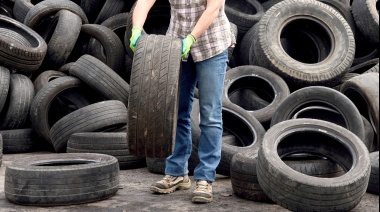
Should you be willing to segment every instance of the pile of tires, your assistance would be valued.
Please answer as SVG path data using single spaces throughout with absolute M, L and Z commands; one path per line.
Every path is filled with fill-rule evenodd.
M 175 140 L 180 68 L 181 39 L 164 36 L 170 21 L 171 8 L 168 0 L 157 0 L 150 11 L 134 53 L 129 48 L 133 12 L 137 1 L 113 0 L 5 0 L 0 2 L 0 162 L 3 154 L 18 153 L 42 150 L 60 153 L 43 162 L 44 156 L 14 163 L 6 173 L 7 179 L 21 178 L 19 182 L 26 182 L 22 170 L 29 170 L 37 176 L 40 172 L 57 178 L 42 180 L 34 187 L 21 192 L 22 184 L 6 179 L 7 199 L 17 204 L 56 205 L 94 201 L 116 194 L 117 170 L 147 167 L 150 172 L 163 174 L 165 170 L 165 158 L 172 153 Z M 309 209 L 313 211 L 350 210 L 358 204 L 366 191 L 378 194 L 379 108 L 379 15 L 375 0 L 226 0 L 225 11 L 231 23 L 231 31 L 237 39 L 237 44 L 229 49 L 229 66 L 226 73 L 223 95 L 223 134 L 222 157 L 216 173 L 231 177 L 232 188 L 237 196 L 254 201 L 274 202 L 291 210 Z M 108 155 L 113 167 L 99 172 L 110 172 L 113 177 L 107 191 L 86 199 L 76 191 L 89 189 L 95 181 L 85 181 L 82 189 L 68 190 L 66 199 L 58 200 L 57 191 L 61 187 L 52 181 L 62 179 L 47 163 L 63 167 L 73 174 L 63 182 L 70 184 L 70 177 L 83 172 L 72 171 L 73 166 L 95 167 L 98 162 L 90 154 Z M 195 98 L 191 117 L 193 146 L 188 168 L 191 175 L 199 161 L 197 154 L 200 134 L 199 103 Z M 46 189 L 45 184 L 57 188 L 40 200 L 33 199 L 33 193 Z M 83 171 L 90 177 L 94 171 Z M 83 155 L 88 158 L 82 161 L 78 159 Z

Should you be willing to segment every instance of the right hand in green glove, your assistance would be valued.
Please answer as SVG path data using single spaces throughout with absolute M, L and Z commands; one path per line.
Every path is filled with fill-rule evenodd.
M 196 40 L 190 33 L 186 38 L 182 40 L 182 53 L 181 58 L 183 59 L 187 57 L 190 51 L 192 45 L 195 43 Z
M 135 48 L 138 40 L 142 34 L 142 29 L 137 27 L 133 27 L 132 30 L 132 35 L 130 39 L 130 47 L 133 52 L 135 52 Z

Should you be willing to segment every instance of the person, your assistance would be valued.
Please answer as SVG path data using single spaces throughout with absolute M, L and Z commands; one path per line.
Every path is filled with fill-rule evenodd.
M 151 185 L 150 190 L 154 193 L 170 193 L 180 189 L 188 189 L 192 186 L 188 174 L 188 162 L 192 149 L 191 126 L 191 114 L 196 84 L 198 88 L 200 114 L 200 126 L 201 132 L 198 149 L 199 162 L 194 171 L 194 179 L 196 183 L 196 187 L 192 195 L 192 203 L 208 203 L 213 201 L 212 184 L 215 180 L 216 170 L 221 158 L 222 134 L 222 95 L 226 69 L 228 64 L 228 47 L 235 44 L 235 38 L 230 29 L 230 24 L 224 10 L 225 0 L 169 0 L 171 7 L 171 19 L 166 35 L 182 39 L 182 58 L 188 60 L 182 62 L 182 70 L 180 78 L 180 87 L 177 126 L 174 149 L 172 155 L 166 159 L 165 178 Z M 130 48 L 135 51 L 136 44 L 140 36 L 149 11 L 157 0 L 138 0 L 132 18 L 133 24 L 132 35 L 130 39 Z

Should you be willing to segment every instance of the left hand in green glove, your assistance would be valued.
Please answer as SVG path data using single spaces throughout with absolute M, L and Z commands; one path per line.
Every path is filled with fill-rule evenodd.
M 190 51 L 191 46 L 195 43 L 196 39 L 190 34 L 186 37 L 187 38 L 182 40 L 182 53 L 181 57 L 182 59 L 186 58 Z

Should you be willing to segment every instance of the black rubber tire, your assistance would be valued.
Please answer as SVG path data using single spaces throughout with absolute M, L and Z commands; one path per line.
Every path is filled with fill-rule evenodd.
M 354 34 L 355 34 L 355 28 L 356 30 L 355 22 L 352 16 L 351 11 L 351 6 L 337 0 L 317 0 L 319 1 L 326 4 L 330 6 L 339 12 L 345 19 L 350 26 L 351 29 Z
M 248 152 L 244 154 L 237 153 L 233 158 L 231 162 L 231 182 L 234 193 L 239 197 L 250 200 L 258 202 L 273 202 L 264 192 L 260 186 L 259 182 L 258 182 L 256 169 L 257 165 L 257 152 Z M 318 177 L 330 178 L 340 176 L 344 174 L 344 171 L 335 163 L 329 160 L 325 160 L 313 158 L 309 159 L 307 158 L 300 158 L 300 160 L 289 159 L 285 159 L 285 163 L 290 167 L 295 170 L 306 175 Z
M 35 94 L 33 85 L 30 79 L 23 75 L 19 74 L 11 74 L 10 78 L 10 82 L 8 98 L 7 102 L 4 107 L 2 112 L 0 114 L 0 123 L 1 121 L 0 128 L 2 130 L 9 129 L 19 129 L 25 126 L 29 113 L 31 104 Z
M 106 27 L 110 29 L 116 33 L 121 41 L 123 41 L 125 33 L 126 26 L 127 20 L 128 22 L 129 13 L 122 13 L 111 17 L 104 21 L 101 25 Z M 96 39 L 92 38 L 89 43 L 89 50 L 88 48 L 89 53 L 103 62 L 106 63 L 106 54 L 103 47 Z
M 35 92 L 36 94 L 39 91 L 46 85 L 51 81 L 60 77 L 67 76 L 65 73 L 58 71 L 50 70 L 48 70 L 43 72 L 34 80 L 33 84 Z
M 48 44 L 48 48 L 47 53 L 43 62 L 42 66 L 45 70 L 48 69 L 57 69 L 64 65 L 74 47 L 77 40 L 81 31 L 82 21 L 79 16 L 67 10 L 60 10 L 54 17 L 48 27 L 44 31 L 42 36 Z
M 3 142 L 3 153 L 6 154 L 24 153 L 33 151 L 35 149 L 36 141 L 33 135 L 33 130 L 31 129 L 17 129 L 15 130 L 6 130 L 0 131 L 1 136 L 2 134 Z
M 44 141 L 52 145 L 52 142 L 50 134 L 50 130 L 53 125 L 58 121 L 65 116 L 78 109 L 90 105 L 96 101 L 88 98 L 90 91 L 84 87 L 84 85 L 78 78 L 70 76 L 65 76 L 57 79 L 53 80 L 45 85 L 36 95 L 32 102 L 30 112 L 30 119 L 34 130 L 40 137 Z M 74 92 L 78 94 L 81 100 L 79 101 L 71 100 L 70 104 L 62 104 L 60 99 L 65 98 L 70 100 L 70 96 L 70 92 Z
M 237 25 L 238 31 L 238 36 L 236 37 L 239 42 L 242 38 L 252 26 L 259 22 L 259 21 L 264 14 L 264 10 L 261 4 L 256 0 L 227 0 L 225 4 L 225 12 L 230 22 L 231 22 Z
M 251 107 L 244 107 L 244 105 L 237 105 L 248 111 L 250 115 L 254 116 L 258 121 L 264 125 L 269 125 L 273 115 L 277 109 L 281 104 L 290 94 L 289 88 L 286 83 L 281 77 L 267 69 L 261 67 L 255 66 L 240 66 L 228 71 L 225 78 L 224 87 L 223 99 L 228 103 L 235 104 L 239 102 L 231 102 L 230 96 L 235 92 L 239 92 L 241 88 L 242 89 L 248 89 L 252 90 L 262 99 L 269 103 L 266 107 L 255 109 Z M 248 99 L 242 99 L 242 96 L 240 96 L 240 101 L 251 101 Z M 251 97 L 257 101 L 257 98 Z M 250 103 L 254 105 L 254 102 Z
M 337 84 L 347 71 L 353 62 L 355 50 L 355 41 L 352 31 L 346 21 L 336 10 L 325 4 L 314 0 L 286 0 L 275 5 L 267 11 L 258 24 L 258 29 L 255 34 L 254 44 L 252 49 L 254 52 L 252 56 L 256 58 L 258 65 L 266 68 L 278 74 L 288 83 L 289 87 L 297 88 L 314 85 L 333 86 Z M 285 52 L 280 41 L 279 37 L 290 38 L 286 36 L 291 35 L 300 29 L 310 31 L 314 33 L 319 34 L 322 40 L 326 40 L 330 45 L 330 49 L 318 49 L 318 46 L 312 44 L 312 39 L 306 35 L 305 41 L 309 42 L 313 48 L 304 49 L 305 43 L 299 41 L 299 38 L 293 38 L 293 43 L 290 47 L 294 49 L 296 46 L 306 51 L 306 54 L 301 54 L 298 50 L 296 55 L 292 57 Z M 326 52 L 326 58 L 320 58 L 313 56 L 320 51 Z
M 125 56 L 124 47 L 122 42 L 116 34 L 110 29 L 104 26 L 93 24 L 86 24 L 82 26 L 82 32 L 94 38 L 100 42 L 104 49 L 106 60 L 105 64 L 106 64 L 113 70 L 117 73 L 120 73 L 124 71 L 124 62 Z
M 106 0 L 106 2 L 105 2 L 94 23 L 95 24 L 99 24 L 99 25 L 109 18 L 120 13 L 124 12 L 128 3 L 124 0 Z
M 379 63 L 377 64 L 373 67 L 367 71 L 365 72 L 364 73 L 364 74 L 369 73 L 379 73 Z
M 171 154 L 173 148 L 176 129 L 179 87 L 179 81 L 181 58 L 180 58 L 182 46 L 181 40 L 161 35 L 143 35 L 138 41 L 135 54 L 133 61 L 133 67 L 131 77 L 129 101 L 128 107 L 129 119 L 128 124 L 129 148 L 131 153 L 140 157 L 165 158 Z
M 0 66 L 0 115 L 2 111 L 4 106 L 6 103 L 9 90 L 10 80 L 10 72 L 7 68 Z
M 31 0 L 15 0 L 13 10 L 13 12 L 15 20 L 19 21 L 19 22 L 23 23 L 26 16 L 29 11 L 29 10 L 35 5 L 31 3 Z
M 67 10 L 77 15 L 82 19 L 82 23 L 84 24 L 88 24 L 89 23 L 85 13 L 84 12 L 79 5 L 78 5 L 71 1 L 63 0 L 45 0 L 37 4 L 32 8 L 30 10 L 27 14 L 25 18 L 23 23 L 29 27 L 33 29 L 38 26 L 43 19 L 61 10 Z
M 379 149 L 379 89 L 377 89 L 379 86 L 379 73 L 367 73 L 353 78 L 342 85 L 341 92 L 349 98 L 358 109 L 361 114 L 369 120 L 370 120 L 373 127 L 378 136 L 377 140 L 378 141 L 374 143 L 375 147 L 374 149 L 377 150 Z
M 380 43 L 379 42 L 379 14 L 377 6 L 377 1 L 375 0 L 355 0 L 352 5 L 351 8 L 354 20 L 355 20 L 356 25 L 363 35 L 372 42 L 376 44 Z
M 80 5 L 87 17 L 89 21 L 89 23 L 94 23 L 94 22 L 101 10 L 106 0 L 81 0 Z
M 69 74 L 69 71 L 72 66 L 75 62 L 69 62 L 71 63 L 66 63 L 66 64 L 60 67 L 58 71 L 62 72 L 66 74 Z
M 84 132 L 93 132 L 106 131 L 126 124 L 128 119 L 128 112 L 125 106 L 122 102 L 115 100 L 110 100 L 93 104 L 79 109 L 62 118 L 51 127 L 50 133 L 53 143 L 54 149 L 58 152 L 66 152 L 67 143 L 71 135 L 75 133 Z
M 128 148 L 127 136 L 125 132 L 115 133 L 116 132 L 108 133 L 102 133 L 93 132 L 89 133 L 76 133 L 71 136 L 68 142 L 67 147 L 67 152 L 69 153 L 73 150 L 77 152 L 90 153 L 99 153 L 111 155 L 117 158 L 119 163 L 120 169 L 126 169 L 141 168 L 146 166 L 145 158 L 140 158 L 130 154 Z M 114 151 L 123 151 L 123 155 L 116 155 Z
M 99 60 L 92 56 L 88 55 L 83 55 L 73 64 L 69 71 L 70 75 L 76 76 L 96 91 L 97 91 L 108 100 L 118 100 L 122 102 L 127 106 L 130 89 L 129 85 L 116 73 L 110 68 Z
M 4 2 L 0 2 L 0 15 L 2 15 L 12 18 L 14 18 L 13 13 L 13 4 L 9 3 L 10 2 L 2 1 Z
M 348 70 L 349 73 L 353 73 L 362 74 L 372 69 L 375 70 L 376 70 L 376 66 L 378 67 L 379 62 L 379 58 L 376 58 L 365 62 L 352 67 Z M 374 71 L 369 71 L 372 72 L 376 72 Z
M 33 72 L 37 70 L 40 66 L 46 54 L 47 49 L 47 45 L 43 38 L 34 31 L 28 27 L 21 23 L 13 19 L 9 18 L 5 16 L 0 16 L 0 28 L 6 29 L 9 31 L 13 31 L 12 35 L 7 36 L 1 32 L 0 43 L 0 63 L 7 67 L 12 68 L 18 69 L 24 72 Z
M 342 116 L 345 121 L 345 127 L 356 135 L 365 142 L 364 126 L 361 115 L 359 111 L 351 100 L 341 93 L 333 89 L 325 87 L 319 86 L 311 86 L 296 91 L 289 95 L 287 99 L 284 100 L 275 113 L 272 118 L 271 125 L 272 127 L 277 124 L 283 121 L 287 120 L 292 119 L 295 114 L 299 111 L 306 107 L 311 106 L 325 106 L 335 110 Z M 366 144 L 369 150 L 370 148 L 370 144 Z
M 149 12 L 146 20 L 143 27 L 142 35 L 153 34 L 166 35 L 167 30 L 170 23 L 170 14 L 171 9 L 169 1 L 156 1 L 152 7 Z M 134 54 L 130 48 L 130 40 L 132 33 L 132 18 L 134 9 L 137 3 L 137 1 L 132 7 L 129 13 L 129 18 L 126 24 L 126 29 L 124 39 L 124 45 L 127 53 L 132 59 Z
M 146 160 L 146 162 L 147 168 L 149 172 L 157 174 L 161 174 L 161 175 L 165 174 L 165 168 L 166 158 L 151 158 L 147 157 Z
M 311 211 L 348 211 L 357 206 L 361 200 L 367 189 L 370 173 L 370 160 L 368 150 L 358 137 L 346 129 L 334 124 L 320 120 L 310 119 L 296 119 L 282 122 L 274 126 L 266 133 L 260 150 L 258 154 L 258 161 L 257 170 L 258 180 L 262 189 L 272 200 L 283 207 L 293 211 L 302 211 L 306 208 Z M 305 175 L 296 171 L 284 164 L 281 157 L 298 153 L 309 153 L 323 156 L 337 163 L 343 168 L 346 173 L 339 177 L 329 179 L 310 176 Z
M 10 202 L 23 205 L 46 206 L 71 205 L 92 202 L 105 199 L 116 194 L 119 188 L 119 168 L 116 157 L 100 154 L 83 153 L 81 154 L 55 154 L 25 157 L 13 162 L 6 168 L 4 192 L 6 197 Z
M 377 194 L 379 194 L 379 151 L 374 152 L 370 153 L 371 167 L 371 172 L 368 185 L 367 192 Z

